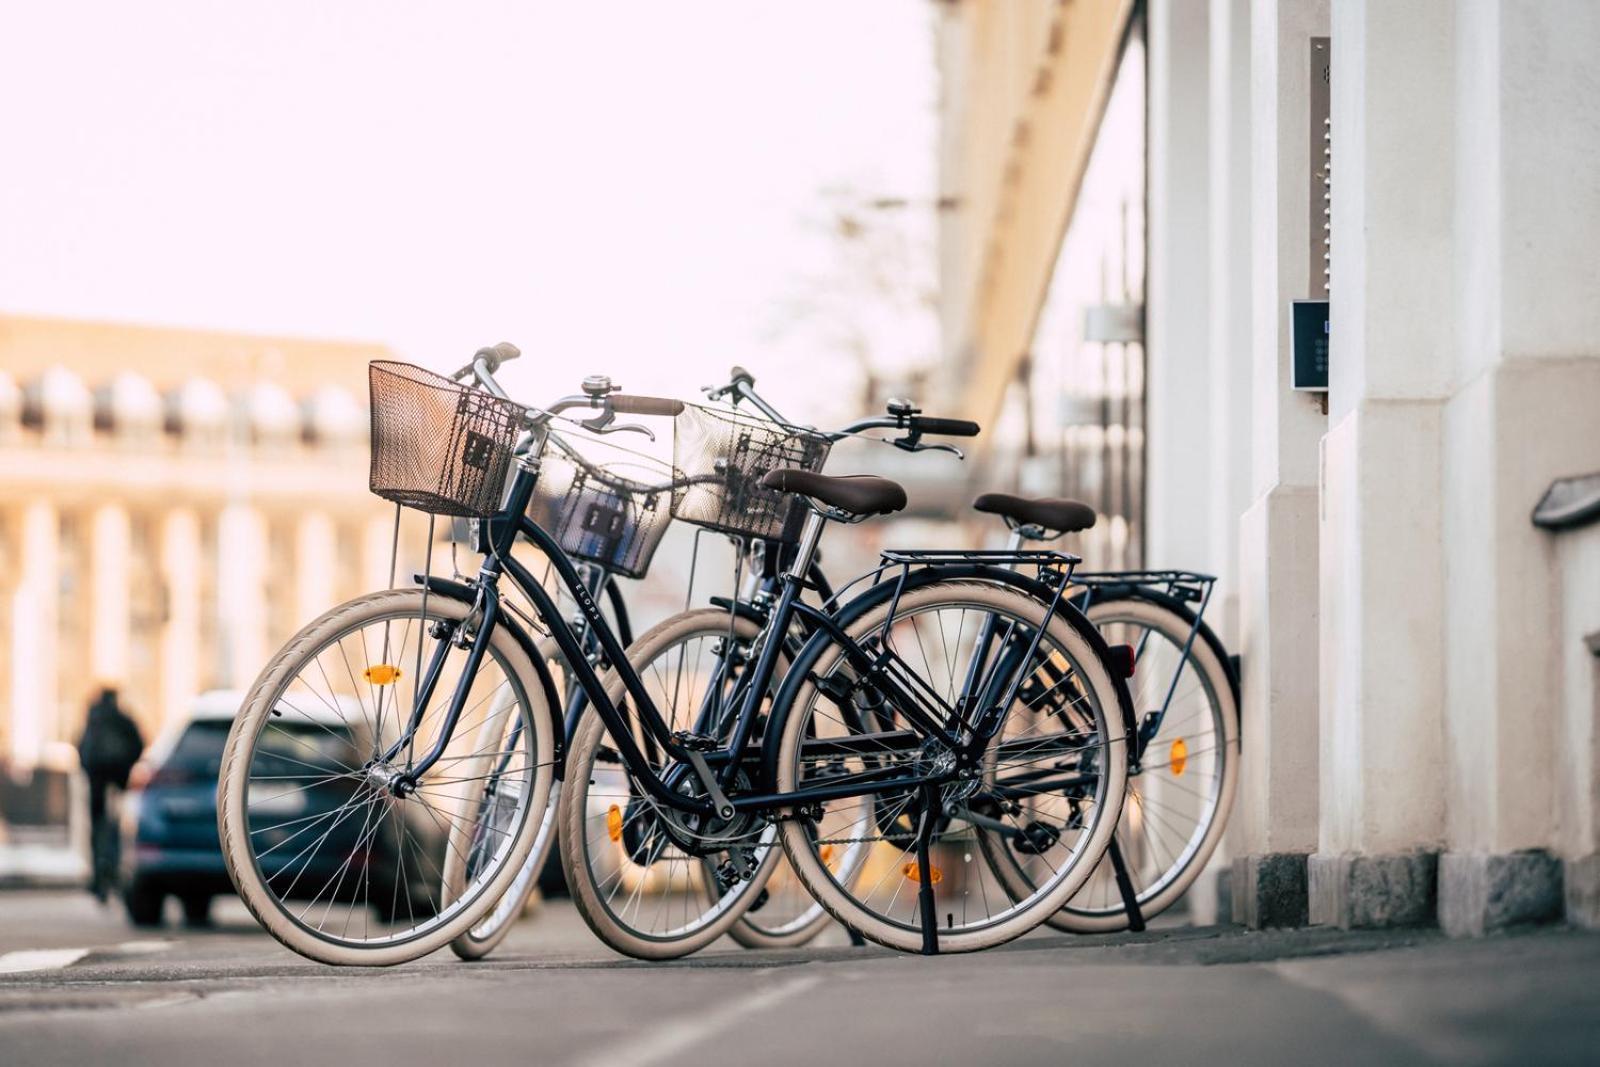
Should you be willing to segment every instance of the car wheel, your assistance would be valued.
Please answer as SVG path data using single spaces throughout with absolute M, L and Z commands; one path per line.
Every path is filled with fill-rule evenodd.
M 374 891 L 370 904 L 380 921 L 386 924 L 396 924 L 408 920 L 413 922 L 430 917 L 437 913 L 438 905 L 434 898 L 426 892 L 413 887 L 409 895 L 403 890 L 392 887 L 386 892 Z
M 124 889 L 123 902 L 130 922 L 139 927 L 155 927 L 161 925 L 165 893 L 142 880 L 136 880 Z
M 193 927 L 202 927 L 210 925 L 211 894 L 186 894 L 180 897 L 182 904 L 186 925 Z

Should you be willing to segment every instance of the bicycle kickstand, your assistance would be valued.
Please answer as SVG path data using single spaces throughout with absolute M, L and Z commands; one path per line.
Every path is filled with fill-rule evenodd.
M 1128 927 L 1130 931 L 1139 932 L 1146 930 L 1146 924 L 1118 842 L 1114 837 L 1108 848 L 1116 882 L 1128 919 Z
M 933 870 L 929 854 L 935 820 L 939 812 L 940 797 L 938 787 L 925 784 L 922 788 L 922 811 L 917 833 L 917 864 L 922 932 L 922 955 L 934 955 L 939 953 L 937 917 L 933 886 Z

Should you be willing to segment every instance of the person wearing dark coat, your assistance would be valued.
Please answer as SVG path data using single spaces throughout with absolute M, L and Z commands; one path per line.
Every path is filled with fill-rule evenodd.
M 117 851 L 116 828 L 108 818 L 108 794 L 111 788 L 126 789 L 132 768 L 144 750 L 144 740 L 136 723 L 119 706 L 117 690 L 105 687 L 90 705 L 84 730 L 78 744 L 80 762 L 88 779 L 92 858 L 90 890 L 100 901 L 104 902 L 116 883 Z

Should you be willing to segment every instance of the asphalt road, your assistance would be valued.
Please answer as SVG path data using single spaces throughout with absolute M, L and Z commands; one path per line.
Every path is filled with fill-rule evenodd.
M 1101 1061 L 1155 1063 L 1600 1063 L 1600 936 L 1552 929 L 1467 942 L 1449 942 L 1435 932 L 1344 934 L 1330 931 L 1249 933 L 1232 928 L 1181 929 L 1099 938 L 1039 936 L 984 954 L 932 959 L 843 946 L 761 953 L 721 946 L 675 964 L 639 964 L 606 952 L 565 904 L 522 923 L 491 961 L 463 965 L 447 953 L 385 972 L 338 970 L 300 960 L 254 929 L 237 902 L 220 908 L 215 930 L 137 932 L 78 893 L 0 893 L 0 1064 L 225 1064 L 231 1067 L 309 1063 L 458 1064 L 471 1061 L 593 1065 L 742 1063 L 777 1064 L 1054 1064 Z

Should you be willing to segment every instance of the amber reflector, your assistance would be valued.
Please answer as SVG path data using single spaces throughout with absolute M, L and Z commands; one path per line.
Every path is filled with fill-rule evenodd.
M 367 681 L 378 686 L 387 686 L 401 677 L 401 670 L 396 666 L 384 664 L 368 667 L 363 673 Z
M 622 811 L 618 805 L 613 804 L 608 809 L 606 818 L 608 835 L 612 842 L 619 842 L 622 836 L 623 822 Z
M 1171 742 L 1170 751 L 1170 765 L 1174 776 L 1181 776 L 1185 771 L 1187 759 L 1187 747 L 1185 742 L 1181 737 Z
M 913 882 L 920 882 L 920 872 L 917 862 L 909 862 L 903 865 L 902 870 L 904 877 Z M 942 870 L 936 866 L 930 866 L 930 884 L 935 885 L 942 883 Z

